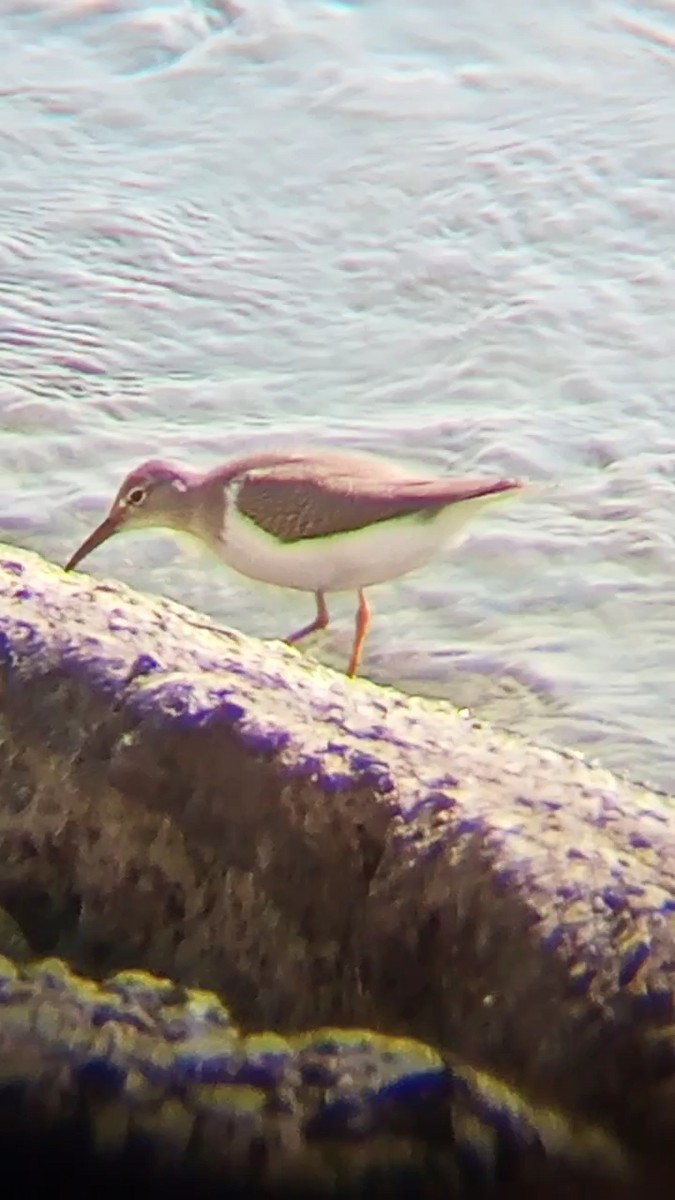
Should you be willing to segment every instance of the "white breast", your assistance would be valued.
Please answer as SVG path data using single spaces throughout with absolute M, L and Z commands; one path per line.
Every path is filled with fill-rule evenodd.
M 443 547 L 459 544 L 465 535 L 465 526 L 482 508 L 505 497 L 501 494 L 453 504 L 433 518 L 408 517 L 379 523 L 359 531 L 292 543 L 282 543 L 262 531 L 252 522 L 240 515 L 228 496 L 222 540 L 215 549 L 229 566 L 246 576 L 267 583 L 299 590 L 332 592 L 358 589 L 398 578 L 427 564 Z

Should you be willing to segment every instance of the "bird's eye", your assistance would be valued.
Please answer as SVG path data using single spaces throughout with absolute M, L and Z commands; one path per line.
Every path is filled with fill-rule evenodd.
M 126 502 L 133 506 L 138 506 L 144 501 L 146 494 L 145 489 L 139 487 L 135 487 L 126 495 Z

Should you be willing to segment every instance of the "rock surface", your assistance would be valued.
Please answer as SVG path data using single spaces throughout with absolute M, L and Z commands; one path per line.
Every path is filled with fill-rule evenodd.
M 37 954 L 57 954 L 94 979 L 133 966 L 224 996 L 238 1028 L 290 1035 L 319 1025 L 369 1027 L 391 1037 L 416 1038 L 476 1080 L 492 1079 L 542 1120 L 599 1137 L 605 1163 L 616 1167 L 614 1146 L 642 1168 L 670 1170 L 675 1119 L 673 979 L 675 968 L 675 827 L 672 802 L 580 760 L 481 725 L 464 712 L 343 677 L 306 660 L 295 650 L 221 630 L 177 605 L 79 575 L 67 576 L 30 553 L 0 548 L 0 899 Z

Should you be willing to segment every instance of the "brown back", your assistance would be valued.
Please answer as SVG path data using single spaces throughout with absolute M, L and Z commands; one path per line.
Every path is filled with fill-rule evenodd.
M 352 472 L 338 463 L 295 460 L 243 470 L 235 479 L 239 484 L 236 501 L 240 512 L 269 534 L 286 543 L 356 531 L 373 524 L 414 516 L 432 518 L 447 506 L 515 489 L 522 486 L 515 480 L 471 480 L 417 479 L 399 472 L 388 472 L 382 479 L 369 475 L 359 461 L 359 470 Z

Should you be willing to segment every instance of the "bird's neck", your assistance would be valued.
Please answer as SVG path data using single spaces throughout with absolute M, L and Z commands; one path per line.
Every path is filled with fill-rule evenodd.
M 189 527 L 190 531 L 208 544 L 213 547 L 223 540 L 226 512 L 226 492 L 222 482 L 206 478 L 190 488 L 185 497 Z

